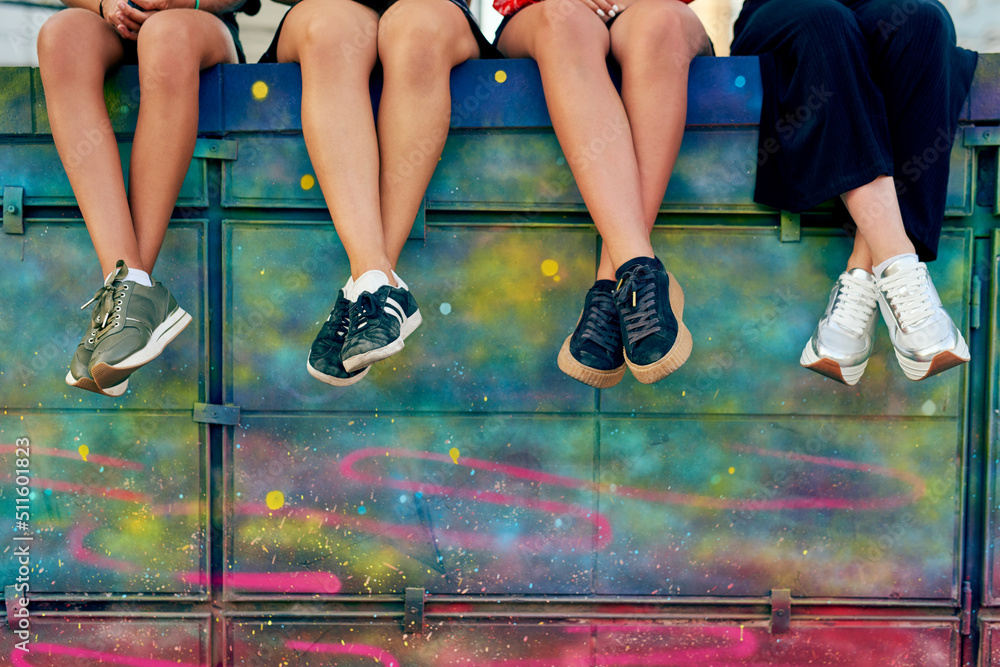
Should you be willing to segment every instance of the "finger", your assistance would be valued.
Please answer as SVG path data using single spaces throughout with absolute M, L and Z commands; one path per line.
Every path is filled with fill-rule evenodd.
M 140 25 L 149 17 L 148 13 L 135 7 L 130 6 L 125 2 L 120 0 L 118 4 L 119 14 L 126 19 L 130 20 L 136 25 Z
M 594 0 L 579 0 L 582 4 L 586 6 L 589 10 L 597 14 L 600 18 L 605 19 L 607 18 L 607 12 L 600 7 Z
M 137 33 L 141 26 L 141 22 L 137 22 L 126 16 L 119 14 L 116 21 L 116 25 L 122 25 L 130 32 Z
M 592 0 L 596 8 L 595 10 L 601 18 L 606 19 L 614 17 L 617 12 L 614 8 L 615 4 L 614 0 Z
M 132 31 L 127 28 L 122 24 L 119 23 L 116 28 L 122 38 L 133 41 L 137 41 L 137 32 Z

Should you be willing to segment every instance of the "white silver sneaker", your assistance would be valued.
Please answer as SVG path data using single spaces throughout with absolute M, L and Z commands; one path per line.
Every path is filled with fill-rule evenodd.
M 969 361 L 970 355 L 966 342 L 951 318 L 944 309 L 925 265 L 911 257 L 903 257 L 885 269 L 881 278 L 876 281 L 880 309 L 888 327 L 898 362 L 908 378 L 917 381 Z
M 876 321 L 878 294 L 874 276 L 864 269 L 856 268 L 840 274 L 832 290 L 827 308 L 814 333 L 806 345 L 800 358 L 800 364 L 804 367 L 848 385 L 855 385 L 863 374 L 872 351 Z

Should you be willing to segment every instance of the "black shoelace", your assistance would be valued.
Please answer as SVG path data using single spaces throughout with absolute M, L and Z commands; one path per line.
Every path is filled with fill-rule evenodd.
M 620 353 L 621 347 L 621 337 L 620 328 L 617 318 L 617 311 L 611 294 L 603 292 L 594 292 L 591 299 L 591 303 L 586 313 L 586 318 L 581 338 L 592 341 L 612 354 Z
M 351 303 L 343 298 L 338 298 L 328 319 L 324 324 L 317 339 L 319 345 L 314 348 L 314 352 L 320 356 L 323 356 L 343 342 L 348 330 L 349 322 L 348 316 Z
M 626 331 L 629 345 L 633 345 L 643 339 L 661 330 L 656 304 L 656 284 L 652 271 L 647 267 L 641 266 L 628 273 L 622 279 L 615 293 L 616 302 L 625 309 L 630 310 L 623 318 L 626 324 Z
M 369 292 L 362 292 L 350 310 L 350 331 L 354 332 L 365 327 L 367 321 L 379 318 L 383 311 L 383 306 L 375 296 Z

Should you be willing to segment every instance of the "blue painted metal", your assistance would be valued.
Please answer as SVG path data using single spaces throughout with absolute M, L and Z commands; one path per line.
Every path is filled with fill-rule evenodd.
M 692 65 L 687 135 L 652 241 L 684 287 L 696 349 L 689 363 L 664 383 L 595 391 L 561 376 L 553 360 L 596 269 L 597 238 L 549 124 L 535 64 L 529 61 L 470 62 L 454 71 L 452 131 L 401 265 L 426 320 L 402 352 L 351 389 L 326 388 L 304 374 L 305 352 L 347 267 L 301 139 L 298 68 L 288 65 L 219 67 L 202 75 L 199 142 L 157 270 L 196 321 L 117 401 L 69 390 L 61 380 L 84 323 L 77 309 L 98 279 L 89 242 L 51 142 L 37 70 L 0 68 L 0 186 L 24 187 L 25 235 L 0 237 L 0 340 L 0 452 L 27 435 L 35 445 L 33 514 L 39 534 L 36 600 L 96 611 L 93 595 L 114 595 L 132 618 L 58 616 L 40 623 L 38 641 L 59 656 L 125 655 L 146 640 L 150 658 L 188 664 L 272 665 L 351 644 L 390 664 L 435 665 L 456 657 L 485 666 L 546 659 L 572 665 L 630 664 L 844 664 L 846 645 L 854 665 L 959 665 L 968 613 L 963 583 L 994 605 L 995 456 L 979 471 L 985 446 L 974 419 L 997 432 L 997 278 L 985 293 L 991 317 L 968 337 L 978 355 L 968 367 L 916 384 L 901 379 L 883 331 L 862 386 L 848 388 L 799 370 L 796 360 L 850 245 L 820 209 L 803 217 L 798 243 L 780 243 L 779 214 L 752 203 L 761 83 L 755 59 L 702 59 Z M 966 331 L 980 259 L 996 233 L 995 200 L 982 191 L 996 174 L 996 150 L 983 138 L 1000 113 L 1000 56 L 984 56 L 963 119 L 968 129 L 953 149 L 947 228 L 933 273 L 943 300 Z M 135 68 L 124 68 L 107 83 L 106 95 L 126 165 L 138 100 Z M 401 636 L 403 590 L 426 588 L 428 633 L 418 640 Z M 767 597 L 774 588 L 792 590 L 790 633 L 769 636 Z M 156 600 L 155 616 L 135 612 L 141 599 Z M 493 620 L 463 627 L 461 616 Z

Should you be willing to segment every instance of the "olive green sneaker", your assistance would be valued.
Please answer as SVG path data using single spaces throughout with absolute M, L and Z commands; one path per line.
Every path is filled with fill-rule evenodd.
M 191 321 L 191 316 L 178 306 L 174 298 L 161 283 L 154 281 L 152 287 L 147 287 L 128 280 L 121 280 L 115 287 L 110 298 L 102 294 L 94 320 L 100 325 L 89 367 L 90 374 L 100 388 L 117 386 L 135 370 L 158 356 L 163 350 Z M 120 259 L 117 267 L 125 267 Z
M 93 298 L 79 308 L 83 310 L 96 301 L 87 330 L 78 346 L 70 365 L 65 380 L 68 385 L 108 396 L 121 396 L 127 388 L 127 380 L 117 385 L 104 389 L 100 388 L 90 374 L 89 366 L 103 318 L 103 312 L 108 306 L 106 302 L 113 302 L 113 295 L 116 288 L 127 274 L 127 269 L 122 262 L 121 267 L 116 267 L 116 271 L 110 274 L 106 279 L 103 286 L 96 292 Z

